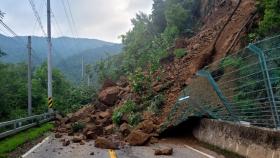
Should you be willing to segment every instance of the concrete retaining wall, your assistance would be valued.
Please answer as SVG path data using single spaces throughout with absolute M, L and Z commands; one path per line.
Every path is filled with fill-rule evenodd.
M 237 153 L 240 155 L 250 158 L 280 158 L 280 131 L 273 130 L 264 128 L 252 127 L 226 122 L 216 120 L 206 119 L 202 119 L 197 127 L 193 131 L 193 135 L 199 140 L 206 143 L 211 144 L 223 149 Z

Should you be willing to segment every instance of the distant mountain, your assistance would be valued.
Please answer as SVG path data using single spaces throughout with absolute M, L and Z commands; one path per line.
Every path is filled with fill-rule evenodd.
M 97 61 L 109 55 L 117 54 L 121 52 L 122 46 L 121 44 L 112 43 L 95 39 L 62 37 L 52 39 L 53 53 L 53 65 L 58 68 L 62 70 L 67 77 L 73 81 L 78 81 L 80 76 L 77 76 L 77 74 L 81 74 L 81 61 L 83 55 L 86 63 L 84 64 L 93 64 Z M 0 61 L 10 63 L 14 63 L 23 62 L 27 60 L 27 36 L 10 37 L 0 34 L 0 49 L 8 55 L 1 58 L 0 57 Z M 45 37 L 32 36 L 32 47 L 34 51 L 32 56 L 33 64 L 38 65 L 46 61 L 48 48 L 47 47 L 47 41 Z
M 57 58 L 66 58 L 84 51 L 101 47 L 120 45 L 118 44 L 112 43 L 99 40 L 95 39 L 77 38 L 64 37 L 60 37 L 58 38 L 53 38 L 52 40 L 53 50 L 54 48 L 53 56 Z M 1 59 L 2 61 L 15 63 L 16 62 L 20 62 L 26 59 L 27 51 L 26 45 L 27 43 L 27 36 L 12 37 L 8 37 L 0 34 L 0 47 L 3 51 L 7 53 L 7 55 Z M 35 60 L 44 60 L 47 56 L 47 47 L 46 38 L 44 37 L 32 36 L 32 47 L 35 52 L 34 56 L 40 59 L 37 59 L 35 57 Z
M 57 65 L 65 74 L 69 79 L 76 82 L 81 80 L 82 68 L 82 57 L 84 60 L 84 68 L 85 68 L 87 64 L 93 64 L 100 60 L 112 55 L 115 55 L 121 52 L 122 48 L 122 45 L 118 44 L 117 44 L 110 46 L 106 46 L 93 49 L 86 50 L 78 54 L 76 54 L 67 58 L 61 62 Z

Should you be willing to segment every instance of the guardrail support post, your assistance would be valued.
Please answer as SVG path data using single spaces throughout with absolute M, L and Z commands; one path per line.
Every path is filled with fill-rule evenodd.
M 225 97 L 215 81 L 212 76 L 208 71 L 204 70 L 201 70 L 197 72 L 196 75 L 202 77 L 206 78 L 209 82 L 218 96 L 219 98 L 222 102 L 228 112 L 233 120 L 234 121 L 239 121 L 238 117 L 234 115 L 234 114 L 231 109 L 230 104 L 226 97 Z
M 17 123 L 15 121 L 13 124 L 13 128 L 16 129 L 17 127 Z
M 273 92 L 269 74 L 265 57 L 264 52 L 259 48 L 253 44 L 249 44 L 249 46 L 247 48 L 253 53 L 257 55 L 261 66 L 261 68 L 265 83 L 267 94 L 270 102 L 271 110 L 274 122 L 275 128 L 279 128 L 280 126 L 280 121 L 279 117 L 275 100 L 275 97 Z

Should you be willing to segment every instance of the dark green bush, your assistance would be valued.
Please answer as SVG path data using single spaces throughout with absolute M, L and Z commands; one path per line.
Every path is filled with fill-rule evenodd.
M 150 84 L 151 84 L 151 80 L 150 77 L 146 76 L 145 75 L 142 71 L 141 67 L 140 69 L 139 67 L 135 72 L 130 74 L 128 80 L 129 78 L 130 83 L 132 86 L 132 90 L 137 93 L 140 93 L 144 91 L 149 88 Z
M 71 125 L 72 132 L 74 132 L 74 133 L 82 131 L 85 127 L 85 124 L 80 122 L 76 122 L 72 124 Z
M 133 126 L 135 126 L 139 124 L 139 123 L 142 119 L 141 114 L 139 113 L 130 113 L 128 117 L 128 121 L 130 121 L 128 123 Z
M 129 115 L 127 116 L 133 115 L 136 111 L 136 106 L 135 102 L 134 102 L 130 100 L 127 101 L 123 104 L 124 105 L 114 110 L 112 117 L 113 123 L 119 125 L 121 124 L 121 120 L 124 114 Z M 134 120 L 134 116 L 130 116 L 132 117 L 131 120 Z M 135 122 L 133 121 L 132 121 L 130 122 Z

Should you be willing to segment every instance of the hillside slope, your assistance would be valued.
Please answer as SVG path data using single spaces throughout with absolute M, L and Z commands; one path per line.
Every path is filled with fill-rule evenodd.
M 195 35 L 190 38 L 181 38 L 176 40 L 174 46 L 169 50 L 185 49 L 188 53 L 181 58 L 175 58 L 173 53 L 161 61 L 162 69 L 156 71 L 151 77 L 152 92 L 144 88 L 138 93 L 132 90 L 135 83 L 131 82 L 124 78 L 115 83 L 109 81 L 105 82 L 99 94 L 98 100 L 95 101 L 92 106 L 85 107 L 76 113 L 68 115 L 66 118 L 59 120 L 57 132 L 71 132 L 70 125 L 76 122 L 86 123 L 86 127 L 82 133 L 88 139 L 92 135 L 95 140 L 97 136 L 104 136 L 111 141 L 116 139 L 116 136 L 110 135 L 115 131 L 118 139 L 124 140 L 132 145 L 141 145 L 145 144 L 150 140 L 152 141 L 159 133 L 159 129 L 167 117 L 178 98 L 181 91 L 189 84 L 196 72 L 205 66 L 239 49 L 246 44 L 241 40 L 250 28 L 253 21 L 256 10 L 255 4 L 255 0 L 230 0 L 226 1 L 222 0 L 208 1 L 201 1 L 201 13 L 206 16 L 202 19 L 203 25 Z M 148 108 L 152 106 L 156 106 L 160 108 L 158 114 L 152 113 Z M 140 122 L 136 127 L 132 128 L 128 123 L 132 125 L 141 116 Z M 118 123 L 121 127 L 115 127 L 113 121 Z M 140 76 L 141 80 L 145 80 L 145 76 Z M 90 128 L 90 125 L 94 125 L 96 128 Z M 164 100 L 160 99 L 163 95 Z M 116 130 L 110 130 L 115 128 Z

